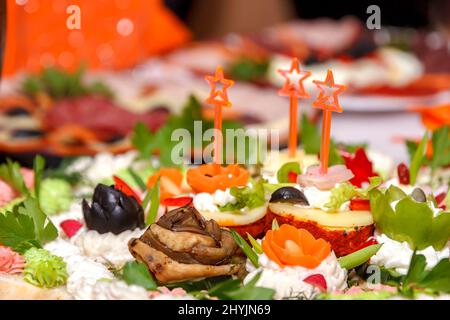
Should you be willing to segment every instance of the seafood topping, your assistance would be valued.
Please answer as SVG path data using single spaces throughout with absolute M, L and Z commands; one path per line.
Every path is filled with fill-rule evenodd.
M 131 239 L 129 243 L 130 252 L 137 260 L 146 264 L 151 272 L 155 275 L 156 279 L 162 283 L 181 281 L 225 275 L 241 275 L 245 270 L 245 259 L 229 231 L 220 228 L 214 220 L 205 221 L 196 209 L 191 206 L 185 206 L 171 211 L 162 216 L 157 223 L 152 224 L 139 239 Z

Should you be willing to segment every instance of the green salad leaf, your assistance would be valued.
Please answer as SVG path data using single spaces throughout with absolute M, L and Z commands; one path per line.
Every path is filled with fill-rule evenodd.
M 127 262 L 123 269 L 123 279 L 127 284 L 132 285 L 137 285 L 142 287 L 149 291 L 157 289 L 157 285 L 151 274 L 148 269 L 144 264 L 134 261 L 132 262 Z
M 356 187 L 351 184 L 347 182 L 344 182 L 335 187 L 331 191 L 331 195 L 328 202 L 324 206 L 330 210 L 328 211 L 336 211 L 346 202 L 350 200 L 355 197 L 358 193 Z
M 428 132 L 425 132 L 420 144 L 419 145 L 415 152 L 411 162 L 410 169 L 410 184 L 414 186 L 419 171 L 421 166 L 422 166 L 425 154 L 428 138 Z
M 450 236 L 450 212 L 441 212 L 435 217 L 429 203 L 425 202 L 417 202 L 411 196 L 407 195 L 399 188 L 391 185 L 385 192 L 375 189 L 369 191 L 370 197 L 370 205 L 374 220 L 380 231 L 392 239 L 401 242 L 406 241 L 413 250 L 422 250 L 429 246 L 433 246 L 437 250 L 441 250 L 446 244 Z M 396 200 L 395 209 L 390 205 Z
M 349 201 L 353 198 L 357 197 L 361 199 L 369 199 L 369 192 L 374 189 L 378 187 L 382 182 L 381 177 L 376 176 L 372 177 L 369 177 L 369 186 L 365 189 L 354 187 L 351 183 L 347 182 L 342 183 L 332 189 L 331 190 L 331 195 L 328 202 L 324 206 L 329 209 L 326 211 L 332 212 L 337 211 L 345 202 Z
M 251 209 L 263 206 L 266 202 L 265 197 L 265 192 L 264 185 L 262 181 L 254 182 L 252 187 L 244 186 L 246 187 L 232 187 L 230 190 L 230 194 L 236 198 L 236 201 L 233 203 L 230 202 L 223 206 L 219 207 L 219 210 L 223 212 L 226 211 L 236 211 L 245 208 Z

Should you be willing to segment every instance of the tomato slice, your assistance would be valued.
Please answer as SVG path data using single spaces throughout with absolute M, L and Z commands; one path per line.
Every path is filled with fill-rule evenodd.
M 369 211 L 370 209 L 370 202 L 369 200 L 361 199 L 352 199 L 349 206 L 350 208 L 350 210 L 355 211 L 359 210 L 362 211 L 362 210 Z
M 165 206 L 176 207 L 181 207 L 185 206 L 189 204 L 192 204 L 193 198 L 188 196 L 184 196 L 186 197 L 179 197 L 167 198 L 161 201 L 161 204 Z
M 141 199 L 129 185 L 124 181 L 118 177 L 117 176 L 113 176 L 113 181 L 114 179 L 115 184 L 114 188 L 122 192 L 128 196 L 134 197 L 136 200 L 140 205 L 142 204 L 142 200 Z

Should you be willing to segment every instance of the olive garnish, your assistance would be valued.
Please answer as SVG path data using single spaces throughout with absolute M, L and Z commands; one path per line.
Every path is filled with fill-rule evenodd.
M 418 202 L 426 202 L 427 200 L 427 198 L 425 192 L 420 188 L 415 188 L 412 192 L 411 194 L 412 198 Z
M 272 195 L 269 202 L 273 203 L 274 202 L 285 202 L 295 204 L 299 204 L 307 206 L 309 206 L 309 203 L 306 197 L 303 193 L 303 192 L 293 187 L 283 187 L 281 188 L 276 190 Z
M 103 184 L 98 184 L 95 188 L 91 207 L 84 198 L 82 204 L 83 213 L 88 229 L 95 230 L 101 234 L 111 232 L 115 234 L 119 234 L 127 230 L 133 230 L 137 228 L 144 228 L 144 214 L 143 209 L 134 197 L 127 195 L 111 186 L 107 186 Z

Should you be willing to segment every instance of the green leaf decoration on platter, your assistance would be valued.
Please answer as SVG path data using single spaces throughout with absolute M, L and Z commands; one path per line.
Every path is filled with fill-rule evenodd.
M 450 236 L 450 212 L 441 211 L 436 217 L 428 202 L 417 202 L 410 196 L 405 194 L 401 189 L 391 185 L 385 192 L 376 189 L 370 190 L 370 204 L 373 216 L 378 229 L 392 239 L 401 242 L 406 241 L 413 250 L 422 250 L 429 246 L 433 246 L 437 250 L 441 250 L 446 244 Z M 395 207 L 395 211 L 392 207 L 392 202 L 396 202 Z

